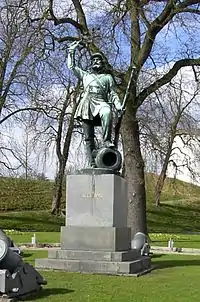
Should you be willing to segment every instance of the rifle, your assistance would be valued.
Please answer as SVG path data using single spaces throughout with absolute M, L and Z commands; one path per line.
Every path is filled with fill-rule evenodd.
M 130 88 L 133 77 L 135 70 L 135 66 L 132 66 L 131 72 L 129 80 L 124 97 L 122 105 L 122 109 L 120 115 L 118 116 L 118 120 L 115 126 L 114 132 L 115 134 L 114 140 L 114 144 L 115 148 L 118 148 L 119 135 L 122 119 L 126 109 L 126 105 L 128 100 L 128 97 L 130 92 Z

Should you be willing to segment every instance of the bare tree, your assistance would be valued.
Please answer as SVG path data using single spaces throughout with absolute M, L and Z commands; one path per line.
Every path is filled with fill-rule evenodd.
M 61 109 L 60 114 L 58 118 L 58 124 L 56 138 L 56 152 L 58 160 L 58 167 L 55 181 L 54 190 L 53 200 L 52 205 L 52 209 L 51 214 L 60 214 L 60 205 L 62 194 L 63 181 L 65 172 L 66 164 L 68 159 L 71 140 L 74 124 L 74 116 L 77 105 L 76 100 L 76 95 L 75 91 L 70 91 L 70 84 L 69 84 L 67 93 Z M 66 123 L 65 118 L 66 120 L 67 109 L 69 111 L 69 107 L 71 107 L 71 111 L 72 112 L 68 112 L 67 131 L 63 131 L 66 129 L 63 129 Z
M 31 65 L 34 55 L 42 48 L 41 43 L 42 38 L 38 33 L 41 29 L 44 21 L 42 18 L 38 25 L 37 29 L 32 26 L 26 16 L 26 10 L 24 6 L 27 1 L 9 1 L 3 0 L 0 5 L 0 33 L 1 33 L 0 50 L 0 115 L 3 119 L 7 113 L 8 114 L 22 107 L 26 94 L 26 87 L 27 79 L 30 74 L 30 67 L 27 63 Z
M 43 17 L 38 24 L 37 29 L 31 25 L 27 17 L 27 1 L 23 0 L 18 1 L 12 0 L 11 1 L 3 0 L 0 3 L 0 123 L 1 127 L 0 152 L 1 162 L 0 160 L 1 174 L 4 171 L 16 172 L 21 165 L 19 156 L 18 155 L 9 144 L 9 124 L 11 129 L 15 123 L 16 128 L 19 118 L 18 113 L 30 110 L 39 110 L 39 108 L 32 107 L 29 102 L 27 94 L 27 82 L 30 77 L 31 79 L 31 71 L 36 54 L 42 50 L 42 37 L 40 33 L 44 19 Z M 19 162 L 13 167 L 11 157 Z
M 157 155 L 156 160 L 158 164 L 158 170 L 155 172 L 159 173 L 155 188 L 155 200 L 156 206 L 160 206 L 160 198 L 166 177 L 169 164 L 173 165 L 173 166 L 177 171 L 180 167 L 180 163 L 175 160 L 174 153 L 175 155 L 179 149 L 186 159 L 190 156 L 184 153 L 177 145 L 176 142 L 177 137 L 181 137 L 184 144 L 192 147 L 192 143 L 189 145 L 189 136 L 193 139 L 194 133 L 194 128 L 198 127 L 198 124 L 195 120 L 192 108 L 199 106 L 198 100 L 199 94 L 198 84 L 196 86 L 195 79 L 191 76 L 193 73 L 191 69 L 188 80 L 184 75 L 188 71 L 183 69 L 179 73 L 168 85 L 166 85 L 156 92 L 148 101 L 148 107 L 144 103 L 140 108 L 139 112 L 141 115 L 140 122 L 141 120 L 141 138 L 143 149 L 145 148 L 146 153 L 153 153 L 153 156 Z M 186 141 L 184 141 L 183 136 L 187 133 L 188 136 Z M 188 164 L 187 167 L 191 170 Z
M 195 66 L 200 65 L 199 52 L 199 48 L 195 34 L 199 29 L 199 23 L 198 16 L 200 12 L 199 7 L 199 1 L 189 1 L 191 0 L 177 1 L 171 0 L 159 2 L 129 0 L 125 1 L 118 0 L 110 2 L 101 0 L 101 7 L 98 1 L 98 11 L 95 2 L 92 6 L 90 3 L 85 4 L 78 0 L 67 1 L 61 6 L 53 0 L 48 0 L 48 5 L 44 10 L 48 14 L 47 21 L 54 25 L 49 32 L 52 39 L 52 43 L 67 43 L 84 37 L 91 41 L 88 45 L 88 51 L 101 51 L 107 58 L 111 52 L 110 61 L 111 65 L 115 67 L 114 74 L 119 77 L 121 84 L 118 88 L 123 92 L 125 89 L 132 64 L 137 68 L 131 84 L 131 90 L 122 127 L 122 131 L 124 146 L 124 153 L 126 169 L 126 175 L 129 186 L 129 210 L 128 223 L 132 228 L 134 232 L 139 231 L 147 232 L 146 213 L 146 199 L 144 173 L 144 163 L 141 152 L 139 132 L 138 109 L 147 98 L 163 86 L 170 82 L 180 69 L 185 66 Z M 170 37 L 173 36 L 173 42 L 178 44 L 172 50 L 170 47 Z M 164 69 L 162 74 L 158 71 L 160 66 L 168 64 L 168 68 Z M 146 73 L 146 81 L 141 84 L 140 79 L 143 73 Z M 31 19 L 36 22 L 39 18 Z M 126 47 L 122 46 L 126 43 Z M 129 55 L 127 59 L 127 52 Z

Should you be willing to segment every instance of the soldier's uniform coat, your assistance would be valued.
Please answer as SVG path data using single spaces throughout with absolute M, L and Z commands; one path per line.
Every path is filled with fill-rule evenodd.
M 119 98 L 115 90 L 114 80 L 110 74 L 96 74 L 85 71 L 76 66 L 72 62 L 69 65 L 69 67 L 80 80 L 82 80 L 83 86 L 83 91 L 74 117 L 83 120 L 93 120 L 98 114 L 101 108 L 108 107 L 112 104 L 117 107 L 121 106 Z

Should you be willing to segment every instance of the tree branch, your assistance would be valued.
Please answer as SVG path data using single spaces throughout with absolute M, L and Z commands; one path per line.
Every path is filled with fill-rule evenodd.
M 186 1 L 179 2 L 179 3 L 176 7 L 178 11 L 178 12 L 182 11 L 186 8 L 187 8 L 191 5 L 199 4 L 199 0 L 184 0 Z
M 137 98 L 137 102 L 138 106 L 140 106 L 147 96 L 154 92 L 161 87 L 168 83 L 178 72 L 182 67 L 198 65 L 200 65 L 200 58 L 196 59 L 183 59 L 176 62 L 173 66 L 164 76 L 157 80 L 152 84 L 146 88 L 139 94 Z
M 72 0 L 73 3 L 76 11 L 79 22 L 76 21 L 71 18 L 66 17 L 64 18 L 57 18 L 54 13 L 53 6 L 53 0 L 49 0 L 49 13 L 51 17 L 51 19 L 49 17 L 48 20 L 51 20 L 54 22 L 54 25 L 67 24 L 67 23 L 73 25 L 76 29 L 80 30 L 81 34 L 86 35 L 87 35 L 89 31 L 88 32 L 87 24 L 84 12 L 80 3 L 79 0 Z
M 76 10 L 77 16 L 79 21 L 82 26 L 84 33 L 84 34 L 88 34 L 89 32 L 87 27 L 87 23 L 84 12 L 81 5 L 79 0 L 72 0 L 73 3 Z
M 155 39 L 155 38 L 159 31 L 161 31 L 164 26 L 172 19 L 176 12 L 175 9 L 175 4 L 173 0 L 169 0 L 166 5 L 164 9 L 158 17 L 150 24 L 146 33 L 144 41 L 139 55 L 138 62 L 139 67 L 141 68 L 149 55 L 153 46 Z
M 0 120 L 0 124 L 1 124 L 7 120 L 7 119 L 16 114 L 20 112 L 27 111 L 44 111 L 42 112 L 46 113 L 44 109 L 45 108 L 37 107 L 28 107 L 24 108 L 18 109 L 12 112 L 2 119 Z

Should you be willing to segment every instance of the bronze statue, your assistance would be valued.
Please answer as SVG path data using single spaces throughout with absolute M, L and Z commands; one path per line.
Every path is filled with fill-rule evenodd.
M 91 71 L 85 71 L 75 65 L 75 49 L 81 44 L 81 40 L 77 42 L 74 42 L 70 45 L 68 53 L 68 66 L 78 78 L 82 81 L 83 87 L 83 91 L 75 114 L 75 118 L 79 119 L 82 123 L 85 139 L 88 158 L 91 166 L 95 168 L 94 153 L 95 149 L 94 132 L 94 126 L 101 126 L 103 133 L 103 143 L 105 148 L 114 148 L 114 144 L 111 140 L 112 130 L 112 120 L 113 122 L 112 114 L 115 109 L 119 114 L 122 110 L 122 105 L 116 91 L 114 80 L 111 74 L 105 73 L 105 64 L 103 56 L 99 53 L 94 53 L 91 58 Z

